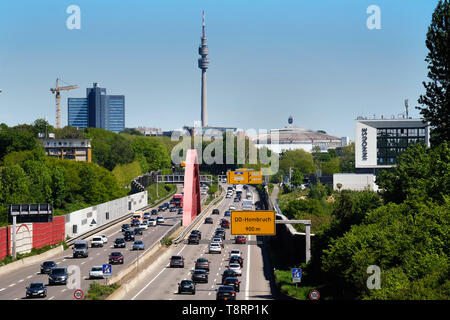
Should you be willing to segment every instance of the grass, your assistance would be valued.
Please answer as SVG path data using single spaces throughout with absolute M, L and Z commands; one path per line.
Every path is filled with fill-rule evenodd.
M 169 184 L 160 183 L 156 184 L 153 184 L 146 188 L 148 192 L 148 202 L 151 203 L 159 199 L 163 198 L 172 193 L 176 192 L 177 188 L 178 187 L 174 184 Z M 158 189 L 158 198 L 157 195 L 157 187 Z
M 88 292 L 85 297 L 86 300 L 103 300 L 113 293 L 116 290 L 121 286 L 117 284 L 106 285 L 102 285 L 96 281 L 93 281 L 90 285 L 88 291 Z
M 142 172 L 142 168 L 141 166 L 137 160 L 134 161 L 130 163 L 121 165 L 117 165 L 113 170 L 112 172 L 117 179 L 120 186 L 126 186 L 130 184 L 134 178 L 138 177 L 139 176 L 144 172 Z
M 272 183 L 268 183 L 268 191 L 269 197 L 272 193 L 274 188 L 274 184 Z
M 172 244 L 173 238 L 169 237 L 165 237 L 161 240 L 161 244 L 164 246 L 168 247 Z
M 8 264 L 19 260 L 25 258 L 32 256 L 38 255 L 55 248 L 60 246 L 63 245 L 64 249 L 65 249 L 69 248 L 65 241 L 61 241 L 61 242 L 52 245 L 48 245 L 38 249 L 34 248 L 33 247 L 29 253 L 22 253 L 24 254 L 17 253 L 16 258 L 17 259 L 13 259 L 12 256 L 7 256 L 2 260 L 0 262 L 0 266 L 3 266 Z

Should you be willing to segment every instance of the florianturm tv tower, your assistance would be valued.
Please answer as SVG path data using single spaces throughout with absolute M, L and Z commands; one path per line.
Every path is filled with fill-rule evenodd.
M 208 48 L 206 40 L 205 27 L 205 12 L 203 9 L 202 37 L 201 40 L 201 44 L 199 48 L 199 53 L 202 57 L 198 59 L 198 66 L 202 71 L 202 76 L 201 99 L 201 115 L 202 127 L 207 127 L 208 123 L 207 122 L 207 99 L 206 76 L 206 71 L 209 66 L 209 59 L 207 58 L 208 52 Z

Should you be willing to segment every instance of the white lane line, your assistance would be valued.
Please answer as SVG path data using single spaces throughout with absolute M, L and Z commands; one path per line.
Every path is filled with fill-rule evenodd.
M 33 276 L 31 275 L 26 277 L 28 278 L 27 279 L 31 278 Z
M 15 285 L 15 283 L 12 284 L 7 287 L 11 287 Z
M 1 287 L 0 292 L 6 289 L 7 288 L 2 288 Z
M 22 279 L 17 282 L 20 283 L 24 281 L 26 279 Z
M 85 264 L 85 262 L 82 262 L 81 265 Z
M 16 298 L 13 300 L 18 300 L 20 298 Z
M 251 246 L 249 245 L 247 245 L 248 250 L 247 251 L 247 262 L 246 279 L 245 297 L 245 300 L 249 300 L 248 293 L 249 293 L 250 275 L 249 277 L 250 267 L 250 261 L 251 255 L 250 250 Z M 251 239 L 251 235 L 249 235 L 249 242 Z
M 159 277 L 159 275 L 163 273 L 167 268 L 168 265 L 167 265 L 148 283 L 133 297 L 132 296 L 131 300 L 135 300 L 135 298 L 145 290 L 155 279 Z M 182 249 L 181 249 L 177 255 L 179 255 L 183 250 L 186 246 L 185 244 Z
M 68 289 L 66 288 L 67 289 L 62 289 L 61 292 L 64 292 Z
M 53 300 L 55 297 L 53 295 L 52 297 L 47 300 Z

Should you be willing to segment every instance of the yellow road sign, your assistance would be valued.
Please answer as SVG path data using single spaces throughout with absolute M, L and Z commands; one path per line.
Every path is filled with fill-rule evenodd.
M 262 171 L 248 171 L 248 183 L 251 184 L 262 184 L 263 182 L 263 180 Z
M 248 176 L 247 172 L 241 171 L 228 171 L 227 174 L 227 183 L 230 184 L 247 184 L 248 182 Z
M 231 235 L 276 235 L 275 218 L 275 211 L 265 211 L 262 210 L 258 211 L 231 211 Z

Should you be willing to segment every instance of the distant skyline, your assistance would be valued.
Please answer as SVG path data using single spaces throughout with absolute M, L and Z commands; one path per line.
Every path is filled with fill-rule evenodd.
M 202 11 L 205 10 L 210 64 L 208 71 L 208 125 L 213 126 L 232 126 L 244 129 L 268 129 L 285 127 L 291 114 L 294 119 L 293 125 L 314 130 L 324 130 L 335 137 L 348 136 L 354 141 L 354 121 L 358 116 L 373 117 L 397 115 L 404 111 L 404 100 L 409 99 L 411 117 L 420 117 L 417 100 L 425 91 L 421 83 L 427 79 L 425 38 L 437 0 L 379 0 L 307 1 L 290 0 L 230 1 L 182 0 L 154 1 L 47 0 L 0 2 L 0 90 L 0 121 L 12 126 L 45 117 L 55 126 L 55 97 L 50 91 L 58 77 L 66 83 L 79 85 L 77 89 L 61 93 L 62 125 L 67 125 L 67 98 L 81 97 L 94 82 L 116 95 L 126 95 L 126 127 L 159 127 L 165 130 L 180 128 L 200 120 L 201 71 L 197 63 L 202 24 Z M 70 30 L 66 27 L 67 9 L 72 4 L 81 8 L 81 30 Z M 366 11 L 370 5 L 377 5 L 381 11 L 381 30 L 369 30 L 365 24 L 370 15 Z

